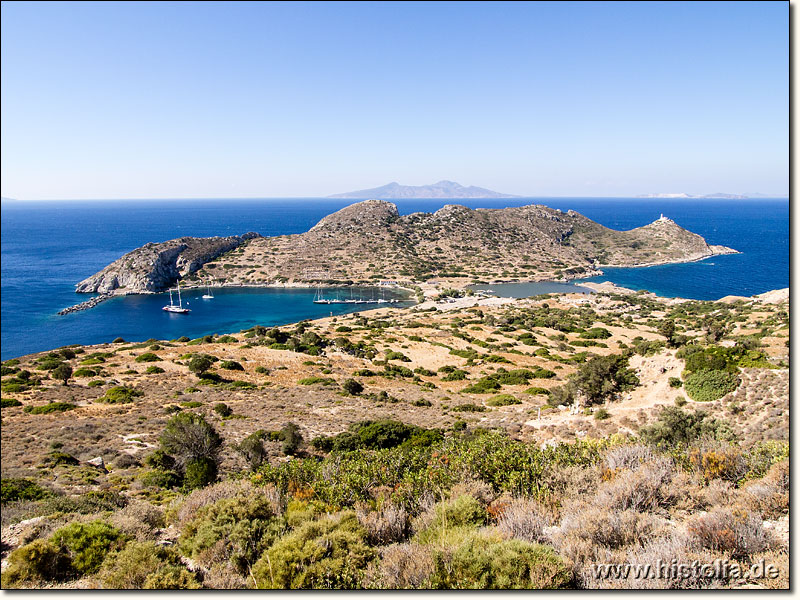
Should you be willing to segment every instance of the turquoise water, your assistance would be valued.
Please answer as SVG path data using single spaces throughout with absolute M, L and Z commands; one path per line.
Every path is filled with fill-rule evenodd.
M 122 336 L 130 341 L 232 332 L 257 324 L 283 324 L 364 307 L 312 304 L 313 290 L 226 289 L 208 306 L 188 295 L 192 314 L 170 315 L 159 310 L 167 300 L 158 296 L 125 297 L 103 303 L 94 309 L 60 317 L 55 312 L 90 297 L 73 293 L 75 284 L 126 253 L 146 243 L 184 236 L 223 236 L 255 231 L 267 236 L 305 232 L 323 217 L 355 201 L 320 199 L 196 200 L 2 202 L 1 321 L 2 359 L 70 344 L 100 343 Z M 589 198 L 518 198 L 494 200 L 412 200 L 396 202 L 402 214 L 434 211 L 446 204 L 458 203 L 474 208 L 498 208 L 538 203 L 565 210 L 573 209 L 613 229 L 629 229 L 650 223 L 663 213 L 682 226 L 705 237 L 711 244 L 722 244 L 740 250 L 743 254 L 714 257 L 703 262 L 638 269 L 608 269 L 605 275 L 592 280 L 608 280 L 633 289 L 646 289 L 663 295 L 712 300 L 730 294 L 751 295 L 789 286 L 789 200 L 680 200 Z

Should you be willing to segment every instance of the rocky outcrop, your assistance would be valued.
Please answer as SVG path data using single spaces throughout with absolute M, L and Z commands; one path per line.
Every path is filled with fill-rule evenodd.
M 185 237 L 160 243 L 149 243 L 142 247 L 128 253 L 96 274 L 76 284 L 76 292 L 108 294 L 117 291 L 140 293 L 153 293 L 162 291 L 175 284 L 177 280 L 198 271 L 202 266 L 223 254 L 236 249 L 247 240 L 259 237 L 257 233 L 249 233 L 242 236 L 203 238 Z
M 413 283 L 439 278 L 449 285 L 458 286 L 474 281 L 524 281 L 550 279 L 571 279 L 599 274 L 603 266 L 629 267 L 691 261 L 735 251 L 722 246 L 714 246 L 664 216 L 651 224 L 628 231 L 611 230 L 574 211 L 565 212 L 540 205 L 491 209 L 472 209 L 456 204 L 447 205 L 433 213 L 400 214 L 395 204 L 380 200 L 368 200 L 347 207 L 325 217 L 306 233 L 273 237 L 244 236 L 233 238 L 185 238 L 146 246 L 128 254 L 76 287 L 78 291 L 161 291 L 180 278 L 212 280 L 221 285 L 307 284 L 312 282 L 365 283 L 383 279 Z M 222 261 L 213 261 L 214 257 L 236 248 Z

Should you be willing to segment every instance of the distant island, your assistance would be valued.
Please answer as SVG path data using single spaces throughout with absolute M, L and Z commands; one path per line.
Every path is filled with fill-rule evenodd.
M 678 199 L 682 198 L 713 199 L 738 199 L 763 198 L 767 196 L 760 194 L 735 194 L 719 192 L 705 195 L 694 195 L 682 192 L 680 193 L 667 193 L 643 194 L 636 197 L 641 198 L 657 198 L 666 199 L 673 198 Z
M 179 280 L 197 285 L 212 281 L 217 285 L 270 286 L 329 284 L 347 285 L 376 283 L 387 279 L 409 288 L 434 279 L 451 287 L 461 287 L 478 282 L 561 280 L 598 275 L 602 267 L 634 267 L 699 260 L 710 256 L 736 252 L 728 247 L 709 245 L 702 237 L 686 230 L 664 216 L 650 224 L 627 231 L 612 230 L 576 212 L 535 205 L 497 209 L 472 209 L 451 203 L 433 213 L 400 215 L 396 205 L 382 200 L 369 200 L 353 204 L 327 216 L 306 233 L 265 238 L 254 233 L 222 238 L 184 238 L 158 243 L 151 243 L 129 253 L 77 285 L 76 292 L 113 294 L 161 292 Z
M 483 198 L 514 198 L 519 196 L 505 194 L 474 186 L 465 187 L 454 181 L 443 180 L 433 184 L 420 186 L 411 186 L 401 185 L 395 182 L 376 188 L 361 190 L 328 196 L 330 198 L 353 199 L 366 199 L 370 198 L 389 199 L 443 198 L 452 199 Z

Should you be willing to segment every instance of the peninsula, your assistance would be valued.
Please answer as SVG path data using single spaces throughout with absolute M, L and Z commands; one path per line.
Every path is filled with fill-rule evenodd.
M 458 205 L 447 205 L 433 213 L 400 215 L 396 205 L 382 200 L 366 200 L 328 215 L 306 233 L 263 238 L 256 233 L 222 238 L 185 238 L 148 244 L 129 253 L 76 285 L 77 293 L 151 293 L 163 291 L 179 280 L 199 283 L 212 280 L 219 285 L 261 286 L 265 285 L 366 284 L 388 279 L 410 287 L 432 279 L 444 281 L 448 287 L 460 287 L 479 282 L 559 280 L 598 275 L 603 267 L 633 267 L 700 260 L 713 255 L 735 253 L 731 248 L 709 244 L 700 236 L 686 230 L 665 216 L 645 226 L 627 231 L 611 230 L 574 211 L 564 212 L 541 205 L 493 209 L 471 209 Z

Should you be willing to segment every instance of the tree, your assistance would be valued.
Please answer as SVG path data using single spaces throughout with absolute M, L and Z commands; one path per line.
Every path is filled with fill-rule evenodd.
M 205 356 L 194 356 L 190 361 L 188 365 L 189 370 L 193 373 L 202 378 L 203 374 L 210 369 L 213 364 L 213 362 L 209 357 Z
M 347 379 L 342 383 L 342 387 L 344 391 L 351 395 L 359 395 L 364 389 L 362 384 L 357 381 L 353 379 Z
M 73 371 L 69 365 L 65 363 L 60 363 L 52 372 L 53 377 L 63 381 L 63 385 L 66 386 L 68 381 L 72 375 Z
M 657 330 L 659 334 L 665 337 L 667 341 L 667 345 L 670 347 L 674 347 L 674 341 L 673 339 L 676 333 L 676 326 L 674 320 L 670 319 L 666 319 L 661 321 L 659 325 Z
M 628 358 L 619 355 L 596 356 L 581 365 L 578 370 L 572 377 L 572 381 L 577 389 L 585 395 L 589 404 L 600 403 L 623 391 L 629 390 L 638 385 L 639 381 L 634 372 L 628 368 Z
M 235 448 L 245 459 L 253 470 L 257 469 L 263 463 L 267 456 L 267 453 L 263 443 L 263 440 L 266 434 L 265 430 L 258 430 L 243 439 Z
M 280 431 L 280 434 L 282 442 L 282 451 L 287 455 L 295 455 L 303 441 L 303 438 L 300 432 L 299 426 L 292 422 L 288 422 Z
M 203 470 L 208 469 L 207 460 L 213 461 L 216 469 L 219 459 L 219 451 L 222 444 L 222 438 L 210 424 L 200 415 L 189 412 L 183 412 L 176 415 L 169 420 L 160 438 L 161 447 L 164 451 L 175 459 L 175 464 L 182 472 L 186 472 L 188 463 L 204 464 Z

